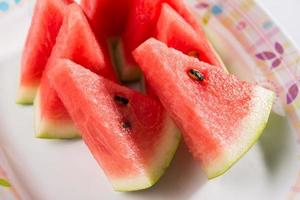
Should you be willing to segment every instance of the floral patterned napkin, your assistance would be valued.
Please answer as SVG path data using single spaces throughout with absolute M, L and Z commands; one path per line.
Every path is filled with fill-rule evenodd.
M 263 86 L 272 89 L 276 94 L 276 101 L 273 110 L 280 115 L 286 115 L 295 130 L 299 144 L 300 142 L 300 55 L 299 51 L 287 36 L 282 31 L 268 14 L 258 4 L 255 0 L 194 0 L 192 5 L 205 29 L 211 33 L 215 33 L 219 37 L 223 35 L 225 29 L 231 36 L 223 39 L 220 43 L 224 43 L 224 41 L 234 38 L 241 47 L 242 51 L 246 52 L 247 56 L 242 62 L 238 62 L 240 70 L 242 76 L 251 76 L 252 80 Z M 295 177 L 295 183 L 292 187 L 291 191 L 289 195 L 289 199 L 298 199 L 300 192 L 300 171 L 299 177 Z M 236 65 L 235 60 L 240 59 L 240 52 L 232 53 L 230 48 L 230 52 L 224 52 L 230 58 L 234 58 L 225 63 L 231 65 Z M 214 35 L 212 39 L 218 39 Z
M 250 73 L 249 76 L 254 77 L 253 79 L 260 84 L 271 89 L 276 92 L 276 96 L 275 111 L 281 115 L 287 115 L 296 129 L 300 129 L 300 99 L 299 88 L 300 72 L 299 68 L 300 60 L 300 55 L 299 51 L 291 41 L 265 12 L 254 0 L 195 0 L 192 5 L 199 16 L 199 21 L 207 28 L 216 33 L 220 32 L 219 28 L 222 26 L 237 40 L 249 57 L 249 63 L 243 66 Z

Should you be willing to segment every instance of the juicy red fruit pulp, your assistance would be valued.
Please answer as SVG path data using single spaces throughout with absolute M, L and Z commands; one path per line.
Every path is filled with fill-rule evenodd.
M 21 72 L 20 85 L 27 87 L 37 87 L 51 52 L 56 40 L 56 37 L 62 24 L 63 18 L 67 5 L 74 1 L 70 0 L 37 0 L 36 5 L 34 11 L 33 19 L 29 30 L 26 42 L 23 53 L 21 64 Z
M 170 47 L 174 48 L 186 54 L 199 59 L 200 60 L 216 66 L 223 66 L 223 64 L 213 51 L 208 41 L 204 35 L 199 33 L 189 24 L 185 20 L 182 16 L 181 16 L 171 7 L 167 4 L 165 2 L 162 6 L 161 12 L 156 26 L 156 38 L 166 44 Z
M 236 131 L 242 119 L 249 113 L 251 98 L 253 94 L 253 86 L 248 83 L 237 80 L 234 76 L 226 73 L 220 68 L 203 63 L 194 58 L 185 55 L 178 51 L 169 48 L 164 44 L 154 39 L 149 39 L 138 48 L 134 53 L 136 60 L 143 70 L 146 78 L 169 113 L 184 133 L 185 139 L 195 157 L 205 165 L 209 162 L 208 160 L 216 158 L 228 144 L 233 144 L 231 143 L 243 133 Z M 191 75 L 191 69 L 197 72 L 202 76 L 201 80 L 195 76 L 195 73 Z
M 98 43 L 80 6 L 75 3 L 68 7 L 61 29 L 56 40 L 57 40 L 48 62 L 46 70 L 42 78 L 39 90 L 40 106 L 39 110 L 40 110 L 41 121 L 44 121 L 54 127 L 55 127 L 58 122 L 62 126 L 65 122 L 72 123 L 68 113 L 56 92 L 51 86 L 47 78 L 47 74 L 51 67 L 53 62 L 55 62 L 60 58 L 67 58 L 77 63 L 82 65 L 96 73 L 101 74 L 107 78 L 115 81 L 116 79 L 112 65 L 111 65 L 105 45 L 101 46 Z M 49 134 L 45 137 L 54 137 L 56 134 L 54 130 L 41 130 L 37 128 L 41 132 L 36 135 L 45 134 Z M 69 134 L 73 135 L 76 133 L 65 133 L 66 137 L 70 137 Z M 37 122 L 35 126 L 40 126 Z
M 143 42 L 150 37 L 155 36 L 155 28 L 161 9 L 162 3 L 167 3 L 183 17 L 196 31 L 200 36 L 204 36 L 204 34 L 197 22 L 195 18 L 191 13 L 185 4 L 182 0 L 133 0 L 132 9 L 130 9 L 127 26 L 121 36 L 122 50 L 121 50 L 124 54 L 125 66 L 122 67 L 127 69 L 122 71 L 127 71 L 132 74 L 123 75 L 121 70 L 121 77 L 127 81 L 132 79 L 136 79 L 138 74 L 137 70 L 136 64 L 132 56 L 132 51 Z
M 114 0 L 81 0 L 81 6 L 87 16 L 96 35 L 99 40 L 103 40 L 103 39 L 111 37 L 120 35 L 123 30 L 124 30 L 129 12 L 131 6 L 132 0 L 122 0 L 118 1 Z
M 99 76 L 68 60 L 59 60 L 54 65 L 49 72 L 48 77 L 67 108 L 74 122 L 81 132 L 83 139 L 96 159 L 102 167 L 107 175 L 111 180 L 118 179 L 129 179 L 148 173 L 147 170 L 152 164 L 152 160 L 155 155 L 155 150 L 160 141 L 163 136 L 162 132 L 164 121 L 166 115 L 163 108 L 159 102 L 130 89 L 119 85 Z

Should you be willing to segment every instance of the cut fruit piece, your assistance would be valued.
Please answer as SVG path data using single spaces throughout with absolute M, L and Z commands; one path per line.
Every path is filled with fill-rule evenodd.
M 232 75 L 228 74 L 218 67 L 212 66 L 182 53 L 174 49 L 168 47 L 163 43 L 152 38 L 148 40 L 135 50 L 133 54 L 137 62 L 142 69 L 148 82 L 153 89 L 165 108 L 181 130 L 188 146 L 193 155 L 200 163 L 207 175 L 210 179 L 220 175 L 227 171 L 256 141 L 260 136 L 267 122 L 271 109 L 274 96 L 273 92 L 237 79 Z
M 118 63 L 123 64 L 118 67 L 120 72 L 120 76 L 122 81 L 132 81 L 138 79 L 141 74 L 132 56 L 132 51 L 148 38 L 155 36 L 155 31 L 156 25 L 159 15 L 161 11 L 161 6 L 163 2 L 167 3 L 186 20 L 188 24 L 192 26 L 199 36 L 201 38 L 205 38 L 204 32 L 202 30 L 196 19 L 190 11 L 186 5 L 183 0 L 134 0 L 130 12 L 127 25 L 119 43 L 117 53 Z
M 166 44 L 170 47 L 174 48 L 186 54 L 197 58 L 201 61 L 217 66 L 224 66 L 224 65 L 220 58 L 215 54 L 206 38 L 196 32 L 191 25 L 186 22 L 175 10 L 168 5 L 169 4 L 164 3 L 156 26 L 156 38 Z
M 31 86 L 22 84 L 19 87 L 17 95 L 17 99 L 16 103 L 18 104 L 27 105 L 31 105 L 33 103 L 33 99 L 35 98 L 38 88 L 39 83 L 32 85 Z
M 206 37 L 200 35 L 196 31 L 192 26 L 185 21 L 183 17 L 179 15 L 176 11 L 167 4 L 163 2 L 161 11 L 156 28 L 156 38 L 168 46 L 176 49 L 190 56 L 198 58 L 201 61 L 203 61 L 212 65 L 219 66 L 223 67 L 226 72 L 227 70 L 223 62 L 211 47 Z M 144 82 L 146 91 L 148 95 L 155 96 L 155 92 L 151 88 L 146 82 Z
M 72 0 L 37 0 L 35 7 L 31 25 L 28 34 L 25 46 L 23 52 L 21 64 L 21 70 L 19 88 L 17 96 L 17 103 L 22 104 L 32 104 L 38 87 L 40 82 L 41 77 L 44 70 L 52 49 L 55 43 L 56 37 L 58 33 L 62 23 L 65 10 L 68 4 L 72 2 Z
M 35 105 L 35 125 L 36 137 L 46 139 L 70 139 L 77 138 L 81 137 L 78 129 L 74 125 L 73 121 L 71 120 L 69 115 L 61 102 L 56 96 L 58 94 L 51 92 L 48 92 L 55 95 L 55 97 L 51 96 L 45 96 L 48 98 L 58 100 L 55 106 L 52 100 L 51 104 L 53 104 L 52 109 L 49 109 L 49 115 L 41 106 L 41 99 L 46 99 L 41 97 L 40 92 L 38 92 L 34 103 Z M 43 90 L 42 95 L 47 95 L 45 89 L 41 89 Z M 54 116 L 53 110 L 56 111 L 57 116 Z M 48 84 L 46 89 L 52 91 L 53 89 L 49 89 Z M 62 108 L 59 111 L 58 108 Z
M 130 191 L 144 189 L 149 187 L 156 183 L 170 163 L 179 143 L 180 137 L 178 130 L 172 121 L 168 116 L 159 102 L 146 96 L 101 77 L 68 60 L 63 59 L 57 61 L 50 70 L 48 74 L 48 78 L 55 89 L 66 106 L 74 122 L 81 132 L 83 139 L 111 182 L 115 190 L 122 191 Z
M 36 109 L 35 120 L 36 136 L 40 138 L 55 138 L 64 139 L 78 137 L 80 135 L 78 131 L 75 127 L 67 111 L 57 95 L 56 91 L 51 87 L 47 78 L 46 77 L 47 72 L 51 66 L 51 62 L 55 62 L 59 58 L 67 58 L 72 60 L 77 63 L 82 65 L 96 73 L 100 74 L 112 80 L 116 80 L 114 73 L 113 68 L 107 55 L 107 49 L 100 47 L 80 7 L 75 3 L 68 7 L 62 26 L 57 38 L 57 41 L 54 47 L 43 76 L 41 82 L 38 94 L 35 100 L 35 105 Z
M 124 0 L 120 1 L 110 0 L 81 0 L 81 6 L 87 16 L 94 31 L 98 39 L 105 40 L 110 37 L 116 36 L 121 34 L 124 29 L 131 6 L 131 0 Z

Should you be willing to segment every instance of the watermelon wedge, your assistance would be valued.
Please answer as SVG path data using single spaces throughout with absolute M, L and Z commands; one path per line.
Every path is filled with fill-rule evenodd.
M 130 11 L 127 25 L 122 35 L 116 51 L 116 57 L 118 65 L 121 80 L 126 81 L 131 81 L 139 79 L 141 74 L 139 69 L 137 65 L 132 56 L 132 51 L 148 38 L 155 36 L 155 32 L 157 21 L 159 17 L 161 10 L 161 6 L 164 2 L 169 4 L 180 15 L 185 19 L 188 24 L 190 24 L 197 33 L 201 39 L 201 41 L 208 43 L 206 39 L 205 35 L 197 21 L 186 5 L 183 0 L 135 0 Z M 207 45 L 210 52 L 214 52 L 214 51 L 211 45 Z M 173 31 L 172 35 L 176 35 L 178 33 Z
M 57 95 L 56 91 L 51 87 L 47 78 L 45 78 L 52 62 L 54 62 L 59 58 L 68 58 L 79 64 L 83 65 L 87 68 L 110 79 L 115 81 L 116 79 L 114 72 L 109 59 L 107 50 L 98 44 L 85 16 L 78 4 L 74 3 L 68 6 L 63 22 L 62 26 L 57 38 L 56 43 L 51 54 L 38 91 L 38 94 L 35 100 L 35 124 L 36 136 L 40 138 L 57 138 L 64 139 L 78 137 L 80 136 L 79 132 L 75 127 L 67 111 Z
M 131 5 L 132 0 L 124 0 L 120 1 L 108 0 L 81 0 L 81 6 L 87 16 L 96 35 L 98 39 L 102 40 L 119 35 L 124 30 Z
M 163 2 L 161 11 L 156 28 L 156 38 L 166 44 L 170 47 L 174 48 L 188 55 L 195 57 L 204 62 L 206 62 L 212 65 L 219 66 L 224 66 L 224 65 L 220 58 L 211 49 L 211 47 L 206 38 L 202 35 L 198 34 L 194 28 L 184 20 L 184 18 L 177 13 L 174 9 L 167 4 Z
M 17 103 L 22 104 L 32 104 L 38 87 L 40 82 L 41 77 L 52 49 L 55 43 L 55 40 L 61 26 L 65 9 L 72 0 L 37 0 L 36 3 L 32 20 L 23 52 L 21 64 L 21 73 L 19 83 L 19 88 L 17 96 Z
M 271 109 L 274 96 L 273 92 L 255 85 L 250 84 L 246 82 L 237 80 L 234 76 L 228 74 L 218 67 L 201 62 L 195 58 L 186 55 L 174 49 L 168 47 L 163 43 L 152 38 L 137 48 L 134 52 L 134 56 L 137 62 L 141 67 L 145 75 L 146 79 L 164 106 L 183 133 L 184 139 L 193 155 L 200 163 L 202 167 L 209 179 L 216 177 L 224 173 L 244 154 L 245 154 L 260 136 L 267 122 Z
M 224 70 L 227 71 L 224 64 L 217 54 L 215 53 L 207 39 L 196 32 L 196 30 L 189 24 L 185 21 L 183 17 L 178 14 L 175 10 L 166 3 L 163 3 L 162 6 L 161 11 L 156 27 L 156 38 L 168 46 L 176 49 L 190 56 L 196 57 L 200 60 L 208 63 L 213 65 L 223 67 Z M 155 93 L 147 83 L 143 80 L 144 87 L 148 95 L 155 96 Z
M 159 102 L 146 96 L 101 77 L 82 67 L 70 61 L 62 59 L 56 62 L 48 73 L 48 77 L 53 86 L 66 106 L 76 125 L 80 130 L 83 139 L 111 182 L 115 190 L 122 191 L 130 191 L 144 189 L 153 185 L 159 178 L 170 163 L 179 143 L 180 135 L 177 128 L 168 116 Z

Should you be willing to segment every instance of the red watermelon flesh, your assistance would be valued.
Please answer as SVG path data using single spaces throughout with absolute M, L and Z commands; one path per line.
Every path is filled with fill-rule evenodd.
M 62 59 L 54 63 L 47 75 L 51 83 L 66 106 L 74 122 L 81 132 L 82 138 L 116 190 L 121 191 L 130 191 L 142 189 L 152 186 L 159 178 L 169 164 L 177 148 L 180 136 L 173 122 L 168 117 L 160 103 L 131 89 L 124 87 L 95 74 L 88 70 L 68 60 Z
M 56 91 L 51 87 L 47 78 L 46 77 L 47 71 L 52 66 L 50 62 L 54 62 L 59 58 L 67 58 L 77 63 L 82 65 L 96 73 L 103 75 L 103 76 L 115 81 L 116 78 L 108 56 L 107 50 L 98 44 L 85 16 L 80 7 L 80 6 L 75 3 L 68 7 L 63 23 L 51 55 L 48 62 L 46 70 L 42 78 L 38 94 L 35 101 L 36 113 L 36 120 L 35 124 L 36 130 L 36 136 L 42 138 L 71 138 L 79 136 L 79 133 L 75 127 L 67 111 L 57 95 Z
M 274 96 L 272 92 L 262 88 L 237 79 L 232 75 L 228 74 L 218 67 L 201 62 L 195 58 L 186 55 L 172 48 L 168 48 L 165 44 L 153 39 L 149 39 L 134 51 L 135 59 L 142 69 L 148 82 L 153 89 L 165 108 L 181 130 L 188 146 L 193 155 L 200 163 L 209 178 L 213 178 L 222 174 L 230 168 L 255 142 L 261 134 L 267 122 L 271 109 Z
M 197 33 L 202 40 L 200 41 L 204 41 L 209 42 L 205 39 L 205 35 L 200 26 L 197 22 L 196 19 L 182 0 L 134 0 L 132 8 L 128 18 L 128 22 L 125 30 L 121 38 L 117 52 L 120 71 L 120 76 L 122 80 L 127 81 L 138 79 L 140 75 L 140 72 L 132 56 L 132 51 L 143 42 L 150 37 L 155 36 L 156 24 L 160 14 L 161 10 L 161 6 L 164 2 L 169 4 L 180 15 L 185 19 L 188 24 L 190 24 Z M 210 45 L 209 44 L 210 51 L 214 51 Z
M 212 50 L 206 38 L 207 37 L 201 37 L 192 26 L 185 21 L 183 17 L 178 14 L 174 9 L 167 4 L 163 2 L 161 11 L 156 27 L 156 38 L 168 46 L 176 49 L 186 54 L 197 58 L 200 60 L 216 66 L 222 66 L 226 70 L 225 66 L 219 57 Z M 145 88 L 148 95 L 155 96 L 155 93 L 145 81 Z
M 71 0 L 37 0 L 36 3 L 32 20 L 23 52 L 21 64 L 21 71 L 18 95 L 17 98 L 17 103 L 24 104 L 32 104 L 43 72 L 48 59 L 50 55 L 52 49 L 55 43 L 55 40 L 61 26 L 66 6 L 73 1 Z
M 218 57 L 211 49 L 210 45 L 207 40 L 203 35 L 198 34 L 198 32 L 189 24 L 185 21 L 183 17 L 178 14 L 175 10 L 168 5 L 169 4 L 163 3 L 161 11 L 156 28 L 156 38 L 166 44 L 170 47 L 174 48 L 184 53 L 195 57 L 204 62 L 217 66 L 222 66 L 224 65 Z
M 127 19 L 131 5 L 131 0 L 124 0 L 120 1 L 110 0 L 81 0 L 81 6 L 86 14 L 97 37 L 101 40 L 108 38 L 106 37 L 111 37 L 115 36 L 120 35 L 124 28 L 126 24 Z

